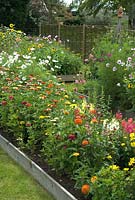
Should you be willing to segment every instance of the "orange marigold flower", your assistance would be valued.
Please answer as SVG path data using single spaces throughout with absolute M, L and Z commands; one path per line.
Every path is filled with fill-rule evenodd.
M 89 144 L 89 141 L 86 139 L 85 138 L 82 142 L 82 146 L 85 146 Z
M 81 192 L 85 195 L 87 195 L 90 191 L 90 185 L 86 184 L 84 184 L 81 188 Z
M 81 125 L 83 121 L 82 120 L 81 118 L 75 118 L 74 121 L 75 124 Z

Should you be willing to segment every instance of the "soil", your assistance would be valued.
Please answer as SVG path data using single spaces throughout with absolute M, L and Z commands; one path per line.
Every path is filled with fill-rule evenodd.
M 38 153 L 39 152 L 33 153 L 33 155 L 30 151 L 23 149 L 22 151 L 32 160 L 37 164 L 48 174 L 54 179 L 75 197 L 79 200 L 91 200 L 91 198 L 87 198 L 82 195 L 80 190 L 74 188 L 75 182 L 66 175 L 64 175 L 57 173 L 54 169 L 49 166 L 47 162 L 44 161 Z M 4 137 L 14 145 L 17 147 L 18 147 L 18 145 L 15 139 L 16 138 L 11 137 L 11 135 L 7 132 L 6 132 L 1 129 L 0 130 L 0 134 Z

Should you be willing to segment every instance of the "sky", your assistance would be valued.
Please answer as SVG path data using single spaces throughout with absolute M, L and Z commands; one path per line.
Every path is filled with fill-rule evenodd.
M 71 2 L 72 4 L 72 0 L 63 0 L 68 6 Z

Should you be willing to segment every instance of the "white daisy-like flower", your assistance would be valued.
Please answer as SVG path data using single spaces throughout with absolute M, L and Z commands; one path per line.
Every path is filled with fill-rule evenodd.
M 117 60 L 117 64 L 121 65 L 122 61 L 121 60 Z
M 106 67 L 109 67 L 111 65 L 108 63 L 106 63 Z
M 119 83 L 117 83 L 117 86 L 120 87 L 122 85 Z
M 115 67 L 113 67 L 113 71 L 117 71 L 117 68 Z
M 129 61 L 127 62 L 129 62 L 133 61 L 132 60 L 131 56 L 130 58 L 129 56 L 127 60 Z

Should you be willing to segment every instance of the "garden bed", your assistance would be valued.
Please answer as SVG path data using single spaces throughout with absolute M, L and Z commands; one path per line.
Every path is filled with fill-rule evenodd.
M 13 137 L 10 137 L 10 135 L 8 132 L 4 132 L 1 128 L 0 130 L 0 144 L 1 148 L 8 153 L 10 157 L 11 157 L 27 171 L 46 189 L 57 199 L 60 200 L 86 200 L 79 190 L 74 189 L 74 186 L 75 182 L 65 175 L 63 175 L 59 174 L 45 162 L 41 158 L 38 154 L 38 153 L 31 154 L 29 151 L 24 149 L 22 153 L 17 147 L 18 146 L 16 140 L 15 141 Z

